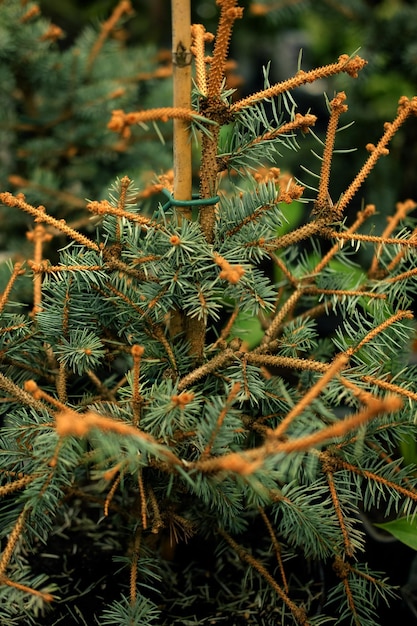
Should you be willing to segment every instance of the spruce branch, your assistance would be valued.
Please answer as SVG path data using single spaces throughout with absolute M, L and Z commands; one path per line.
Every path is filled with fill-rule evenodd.
M 137 344 L 135 344 L 131 349 L 133 360 L 133 386 L 132 399 L 133 421 L 133 426 L 139 426 L 140 420 L 140 415 L 141 407 L 144 401 L 140 391 L 140 371 L 141 361 L 146 348 Z
M 386 284 L 390 284 L 402 281 L 406 281 L 411 278 L 413 278 L 416 274 L 416 268 L 413 268 L 413 269 L 403 272 L 395 276 L 391 276 L 391 277 L 385 279 Z M 401 255 L 397 255 L 397 260 L 400 256 Z
M 275 551 L 277 561 L 282 581 L 284 592 L 288 595 L 289 591 L 289 587 L 285 570 L 282 558 L 282 551 L 280 543 L 277 538 L 276 533 L 271 522 L 266 513 L 264 508 L 259 507 L 259 512 L 263 520 L 266 527 Z
M 403 407 L 402 402 L 397 396 L 390 396 L 380 399 L 369 395 L 365 397 L 366 405 L 364 409 L 341 420 L 317 431 L 310 435 L 281 441 L 277 438 L 274 431 L 269 432 L 264 445 L 253 449 L 243 454 L 237 453 L 232 453 L 216 458 L 202 459 L 194 464 L 194 468 L 204 472 L 232 472 L 246 476 L 258 471 L 265 461 L 271 455 L 280 455 L 311 450 L 329 441 L 343 437 L 379 416 L 383 414 L 397 412 Z M 406 489 L 397 489 L 400 493 L 406 493 Z M 385 479 L 380 480 L 385 483 Z
M 59 399 L 61 403 L 65 404 L 68 399 L 67 387 L 68 377 L 68 373 L 67 368 L 64 362 L 59 363 L 58 371 L 56 377 L 56 387 Z
M 284 248 L 287 248 L 296 244 L 322 231 L 324 224 L 320 219 L 316 221 L 309 222 L 292 231 L 277 238 L 266 241 L 262 240 L 245 244 L 247 246 L 257 245 L 269 252 Z
M 101 201 L 92 201 L 88 203 L 86 208 L 93 213 L 97 215 L 113 215 L 124 218 L 140 225 L 145 229 L 150 228 L 157 230 L 162 227 L 159 223 L 145 216 L 125 210 L 122 206 L 113 207 L 106 199 Z
M 236 0 L 218 0 L 217 4 L 220 6 L 220 17 L 216 34 L 212 62 L 211 60 L 207 91 L 208 99 L 220 99 L 221 88 L 225 75 L 225 70 L 230 40 L 234 23 L 238 19 L 243 18 L 243 8 L 239 7 Z
M 340 354 L 335 358 L 333 362 L 326 370 L 322 377 L 318 380 L 316 384 L 308 390 L 299 402 L 286 416 L 281 422 L 279 426 L 273 432 L 274 436 L 278 438 L 282 437 L 290 424 L 306 407 L 310 405 L 314 398 L 318 396 L 329 382 L 333 378 L 338 375 L 340 371 L 346 367 L 349 361 L 348 356 L 344 354 Z
M 160 446 L 150 435 L 138 429 L 132 425 L 103 416 L 90 411 L 81 414 L 66 407 L 65 411 L 58 412 L 55 416 L 56 430 L 57 434 L 61 437 L 73 436 L 78 437 L 85 437 L 93 429 L 97 428 L 104 432 L 113 433 L 124 436 L 135 438 L 146 444 L 155 446 L 155 451 L 159 454 L 172 466 L 182 466 L 181 462 L 172 451 L 165 447 Z
M 86 68 L 88 73 L 90 73 L 95 62 L 103 46 L 105 41 L 116 27 L 118 23 L 124 14 L 130 15 L 134 12 L 130 0 L 120 0 L 116 7 L 114 9 L 112 14 L 102 25 L 100 33 L 93 47 L 87 60 L 87 64 Z
M 221 97 L 221 88 L 225 75 L 226 61 L 233 25 L 236 19 L 242 18 L 243 9 L 237 6 L 237 0 L 219 0 L 220 10 L 221 11 L 214 46 L 213 57 L 210 64 L 210 70 L 207 83 L 207 97 L 200 100 L 200 107 L 208 119 L 215 124 L 211 129 L 211 133 L 202 136 L 202 153 L 200 173 L 200 196 L 204 199 L 216 196 L 217 192 L 218 176 L 219 169 L 217 159 L 217 154 L 220 126 L 231 119 L 229 108 Z M 213 243 L 216 217 L 216 205 L 201 206 L 199 221 L 205 237 L 208 243 Z
M 412 248 L 417 247 L 417 239 L 412 237 L 408 238 L 399 238 L 391 237 L 385 238 L 381 236 L 368 235 L 364 235 L 356 233 L 349 233 L 346 231 L 339 232 L 334 230 L 323 230 L 329 238 L 333 238 L 343 242 L 347 241 L 356 242 L 363 242 L 376 243 L 381 245 L 398 244 L 398 245 Z
M 305 436 L 300 438 L 277 443 L 272 443 L 272 449 L 276 452 L 292 452 L 311 449 L 330 439 L 341 437 L 354 430 L 378 416 L 385 413 L 390 413 L 398 411 L 403 407 L 402 402 L 397 396 L 387 396 L 385 399 L 369 398 L 367 405 L 363 410 L 336 423 L 322 429 L 314 434 Z M 265 446 L 269 449 L 269 441 Z
M 230 162 L 233 158 L 236 162 L 242 154 L 243 155 L 255 147 L 261 145 L 268 145 L 268 142 L 272 142 L 278 138 L 292 133 L 300 129 L 302 133 L 307 134 L 312 126 L 314 126 L 317 120 L 317 116 L 308 113 L 304 115 L 296 113 L 293 120 L 279 125 L 276 129 L 266 131 L 250 140 L 242 146 L 238 145 L 232 154 L 218 156 L 218 167 L 219 171 L 230 168 Z M 271 168 L 272 171 L 277 168 Z
M 303 115 L 299 113 L 296 113 L 293 120 L 285 123 L 275 130 L 267 132 L 258 138 L 254 139 L 252 143 L 259 143 L 263 141 L 268 141 L 273 139 L 280 135 L 292 132 L 296 130 L 301 130 L 304 134 L 308 133 L 311 126 L 314 126 L 317 120 L 317 116 L 309 113 Z
M 350 565 L 343 560 L 339 556 L 334 560 L 333 568 L 336 574 L 342 581 L 344 588 L 349 608 L 352 614 L 352 619 L 354 620 L 355 626 L 360 626 L 360 619 L 351 587 L 349 579 L 349 575 L 351 571 Z
M 229 336 L 232 330 L 237 318 L 239 314 L 239 308 L 237 305 L 234 309 L 225 325 L 223 327 L 217 340 L 210 346 L 210 350 L 214 350 L 222 345 L 225 345 L 226 340 Z
M 413 200 L 409 199 L 404 202 L 398 202 L 395 206 L 395 214 L 387 219 L 387 225 L 381 236 L 387 238 L 393 233 L 398 226 L 417 205 Z M 377 276 L 379 272 L 378 267 L 380 256 L 382 251 L 381 247 L 376 250 L 367 274 L 371 277 Z M 404 256 L 404 250 L 400 250 L 387 267 L 387 272 L 391 273 L 400 262 Z M 411 236 L 417 236 L 417 230 L 415 229 Z
M 345 54 L 338 57 L 338 62 L 308 71 L 299 70 L 294 77 L 273 85 L 266 89 L 253 94 L 232 104 L 231 111 L 235 113 L 260 101 L 280 95 L 302 85 L 314 82 L 320 79 L 328 77 L 344 72 L 353 78 L 357 77 L 359 71 L 368 63 L 358 56 L 352 58 Z
M 135 604 L 137 597 L 137 592 L 138 570 L 138 561 L 140 553 L 140 549 L 142 537 L 142 530 L 140 526 L 138 526 L 134 538 L 132 553 L 132 561 L 130 575 L 130 598 L 131 604 Z
M 31 379 L 26 381 L 24 387 L 25 391 L 33 397 L 37 401 L 43 401 L 48 403 L 55 408 L 55 410 L 61 411 L 65 411 L 67 408 L 67 404 L 56 398 L 38 386 L 35 380 Z M 48 412 L 53 413 L 49 407 Z
M 323 467 L 326 476 L 333 505 L 339 524 L 342 533 L 345 552 L 347 556 L 352 557 L 354 553 L 354 547 L 350 539 L 348 530 L 346 526 L 345 518 L 340 502 L 334 480 L 333 474 L 331 471 L 327 471 Z
M 375 214 L 376 210 L 375 205 L 366 205 L 365 208 L 357 213 L 357 217 L 353 224 L 348 228 L 346 232 L 350 234 L 355 233 L 362 226 L 365 221 Z M 341 244 L 337 243 L 331 247 L 331 248 L 322 258 L 313 270 L 312 274 L 319 275 L 322 271 L 324 269 L 340 250 L 340 245 Z
M 20 18 L 20 22 L 22 23 L 26 23 L 30 21 L 34 18 L 40 15 L 40 7 L 36 4 L 35 4 L 28 8 L 28 9 Z
M 257 207 L 254 212 L 244 218 L 244 219 L 231 229 L 227 231 L 226 236 L 230 237 L 238 233 L 247 224 L 255 222 L 261 218 L 263 213 L 267 211 L 276 209 L 276 207 L 280 202 L 284 202 L 290 205 L 292 201 L 297 200 L 303 195 L 304 188 L 292 181 L 291 180 L 286 189 L 280 189 L 275 198 L 271 203 Z
M 356 474 L 360 475 L 372 482 L 383 485 L 387 488 L 399 493 L 403 496 L 412 500 L 417 501 L 417 493 L 416 489 L 402 487 L 401 485 L 389 480 L 383 476 L 359 467 L 341 459 L 334 459 L 335 466 L 339 469 L 344 469 Z
M 230 347 L 223 350 L 202 365 L 196 368 L 184 377 L 178 381 L 178 390 L 181 391 L 192 385 L 202 378 L 224 366 L 235 358 L 235 351 Z
M 35 480 L 36 476 L 31 475 L 22 476 L 17 478 L 11 482 L 4 485 L 0 486 L 0 497 L 6 496 L 17 491 L 25 488 L 29 484 Z
M 150 121 L 159 121 L 166 122 L 173 119 L 180 120 L 184 122 L 190 122 L 195 121 L 200 123 L 211 124 L 210 120 L 194 111 L 190 109 L 182 107 L 163 107 L 142 111 L 126 113 L 122 109 L 113 110 L 111 119 L 108 123 L 108 129 L 121 134 L 125 138 L 129 138 L 131 134 L 130 126 L 139 124 L 143 124 Z
M 34 255 L 33 262 L 35 266 L 41 266 L 43 259 L 43 249 L 44 243 L 51 241 L 52 235 L 46 231 L 45 227 L 41 224 L 37 224 L 34 230 L 27 232 L 26 236 L 31 241 L 33 241 L 34 247 Z M 39 273 L 34 273 L 34 291 L 33 302 L 34 300 L 33 311 L 34 316 L 41 308 L 42 296 L 42 275 Z
M 330 295 L 335 295 L 340 297 L 347 296 L 355 297 L 356 296 L 361 297 L 365 297 L 371 299 L 375 299 L 386 300 L 387 298 L 386 294 L 377 293 L 368 291 L 365 291 L 361 289 L 355 290 L 331 289 L 323 289 L 316 287 L 307 287 L 303 290 L 305 294 Z
M 35 410 L 42 411 L 47 410 L 47 406 L 40 402 L 40 398 L 34 398 L 27 390 L 20 387 L 9 378 L 0 372 L 0 389 L 1 389 L 9 394 L 16 400 L 24 405 L 29 406 L 33 406 Z
M 342 214 L 344 210 L 349 204 L 359 189 L 370 173 L 381 156 L 385 156 L 388 154 L 387 145 L 395 135 L 407 119 L 412 115 L 417 115 L 417 97 L 408 98 L 404 96 L 400 98 L 396 118 L 391 122 L 386 122 L 384 126 L 384 133 L 376 146 L 368 143 L 367 148 L 370 154 L 366 162 L 343 194 L 337 205 L 338 212 Z
M 202 24 L 193 24 L 191 28 L 192 42 L 191 51 L 195 58 L 196 78 L 195 77 L 197 88 L 202 97 L 207 97 L 208 94 L 207 89 L 207 72 L 205 52 L 205 44 L 214 40 L 214 35 L 208 33 Z
M 108 517 L 109 513 L 110 506 L 112 502 L 114 496 L 121 482 L 123 475 L 123 471 L 118 472 L 108 493 L 105 500 L 103 510 L 104 517 Z
M 411 311 L 399 311 L 389 317 L 382 323 L 374 328 L 358 343 L 347 350 L 347 355 L 352 355 L 361 349 L 364 345 L 373 341 L 377 335 L 382 333 L 390 326 L 401 320 L 406 319 L 413 320 L 414 317 Z
M 90 368 L 90 370 L 86 370 L 86 374 L 93 383 L 97 389 L 100 398 L 105 398 L 110 401 L 117 402 L 114 394 L 100 379 Z
M 267 354 L 259 354 L 260 350 L 255 350 L 244 355 L 248 363 L 249 363 L 280 368 L 284 368 L 322 373 L 326 371 L 329 366 L 325 363 L 311 359 L 288 357 L 279 356 Z
M 304 608 L 298 606 L 289 598 L 287 594 L 275 580 L 262 564 L 243 548 L 225 531 L 219 528 L 218 531 L 219 533 L 235 551 L 239 558 L 246 562 L 258 572 L 268 583 L 272 587 L 288 608 L 298 624 L 302 626 L 309 626 L 309 622 Z
M 5 547 L 0 558 L 0 584 L 5 582 L 5 573 L 12 557 L 17 543 L 25 527 L 27 517 L 29 513 L 28 508 L 24 508 L 20 513 L 12 530 L 9 536 Z
M 271 321 L 265 333 L 261 343 L 261 348 L 267 345 L 274 340 L 282 324 L 285 319 L 292 311 L 303 294 L 302 289 L 298 288 L 300 289 L 296 289 L 279 311 Z
M 219 414 L 215 427 L 210 439 L 207 444 L 201 456 L 203 458 L 209 456 L 210 452 L 222 426 L 225 419 L 228 411 L 235 400 L 238 393 L 240 389 L 240 383 L 236 382 L 232 387 L 227 398 L 224 406 Z
M 35 207 L 25 202 L 21 195 L 15 196 L 8 192 L 0 193 L 0 202 L 7 206 L 14 208 L 18 208 L 26 212 L 35 217 L 35 221 L 40 223 L 44 222 L 55 228 L 78 243 L 94 250 L 99 251 L 99 246 L 88 238 L 67 225 L 64 219 L 57 219 L 47 214 L 44 206 Z
M 45 602 L 48 603 L 54 602 L 55 598 L 52 594 L 35 589 L 23 584 L 17 582 L 10 579 L 6 576 L 0 578 L 0 584 L 3 584 L 33 596 L 37 596 Z
M 4 290 L 0 297 L 0 313 L 2 313 L 9 299 L 10 294 L 15 283 L 18 277 L 24 274 L 26 272 L 23 268 L 22 263 L 19 262 L 14 264 L 12 273 Z
M 346 95 L 344 92 L 340 92 L 329 103 L 331 113 L 329 119 L 322 161 L 322 166 L 320 174 L 320 180 L 318 192 L 313 211 L 314 213 L 323 217 L 331 223 L 341 218 L 341 214 L 337 211 L 333 211 L 333 206 L 329 204 L 329 191 L 330 173 L 335 141 L 340 115 L 348 110 L 346 103 L 345 105 Z
M 401 385 L 398 385 L 388 381 L 380 379 L 375 376 L 368 375 L 364 375 L 360 378 L 365 382 L 374 385 L 380 388 L 393 394 L 397 394 L 415 402 L 417 401 L 417 393 Z
M 200 174 L 200 196 L 204 199 L 213 197 L 217 195 L 218 176 L 217 147 L 219 136 L 219 127 L 215 126 L 210 136 L 204 135 L 202 138 L 202 156 Z M 214 240 L 214 231 L 216 219 L 216 205 L 201 206 L 199 218 L 202 231 L 208 243 L 212 244 Z
M 145 487 L 143 477 L 143 472 L 141 469 L 138 473 L 138 480 L 139 496 L 141 517 L 142 529 L 145 530 L 148 528 L 147 503 Z

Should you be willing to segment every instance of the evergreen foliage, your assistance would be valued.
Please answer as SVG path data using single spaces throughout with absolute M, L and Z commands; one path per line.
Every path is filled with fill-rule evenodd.
M 82 133 L 83 119 L 94 118 L 96 130 L 88 139 L 90 171 L 83 172 L 83 158 L 61 168 L 52 187 L 58 191 L 39 206 L 30 194 L 0 192 L 7 217 L 20 212 L 34 221 L 28 236 L 34 251 L 26 262 L 7 263 L 8 279 L 0 299 L 1 480 L 0 493 L 0 623 L 58 623 L 70 615 L 74 624 L 274 624 L 378 626 L 379 605 L 392 602 L 395 591 L 383 574 L 367 565 L 362 514 L 376 508 L 396 517 L 416 515 L 417 470 L 398 456 L 400 440 L 417 434 L 413 363 L 416 223 L 414 200 L 399 201 L 382 233 L 375 226 L 376 207 L 366 204 L 352 220 L 345 213 L 401 126 L 417 113 L 417 98 L 401 97 L 393 121 L 385 124 L 378 144 L 367 144 L 369 156 L 340 198 L 331 199 L 329 189 L 336 134 L 348 106 L 343 91 L 329 96 L 328 129 L 319 146 L 319 168 L 309 189 L 285 171 L 285 151 L 298 149 L 298 136 L 309 133 L 317 118 L 310 112 L 299 113 L 291 92 L 298 86 L 343 73 L 354 79 L 367 63 L 358 56 L 343 54 L 335 62 L 270 85 L 266 74 L 264 90 L 237 100 L 226 83 L 228 45 L 235 21 L 243 16 L 235 0 L 218 0 L 220 18 L 210 58 L 205 53 L 214 38 L 199 24 L 191 28 L 195 86 L 191 107 L 167 107 L 162 94 L 158 107 L 126 112 L 105 98 L 122 79 L 115 66 L 135 76 L 137 59 L 107 37 L 131 4 L 122 0 L 102 28 L 107 42 L 91 30 L 81 35 L 74 49 L 62 53 L 46 44 L 36 55 L 45 23 L 28 16 L 34 4 L 0 2 L 0 15 L 17 33 L 15 43 L 3 36 L 4 75 L 9 79 L 8 111 L 17 92 L 11 68 L 26 56 L 43 120 L 59 120 L 65 99 L 69 68 L 78 62 L 69 125 L 56 126 L 58 134 L 33 140 L 33 118 L 27 136 L 34 155 L 30 173 L 40 172 L 48 140 L 52 153 L 71 142 L 74 125 Z M 198 197 L 178 192 L 178 168 L 138 191 L 130 173 L 137 168 L 164 170 L 166 157 L 147 153 L 145 122 L 163 124 L 172 119 L 201 141 Z M 59 211 L 61 184 L 70 179 L 91 190 L 86 208 L 94 215 L 94 230 L 66 222 Z M 101 200 L 101 155 L 118 141 L 126 143 L 126 168 Z M 31 310 L 15 297 L 29 279 L 33 284 Z M 3 128 L 12 155 L 15 138 L 13 115 Z M 54 236 L 58 242 L 51 259 L 44 252 Z M 133 101 L 122 94 L 116 105 L 129 108 Z M 89 563 L 89 580 L 82 578 L 83 560 Z M 291 214 L 301 210 L 303 218 L 295 224 Z M 334 155 L 349 166 L 349 154 Z M 102 570 L 112 562 L 112 574 Z
M 171 75 L 171 63 L 151 45 L 130 47 L 124 45 L 126 20 L 133 11 L 129 4 L 122 5 L 100 29 L 100 25 L 85 27 L 72 42 L 68 42 L 63 31 L 41 15 L 36 4 L 5 0 L 1 4 L 0 47 L 0 74 L 3 87 L 0 99 L 2 114 L 0 125 L 0 188 L 12 186 L 25 193 L 29 202 L 47 204 L 50 212 L 77 224 L 82 217 L 86 197 L 102 197 L 118 174 L 139 177 L 138 163 L 148 163 L 139 174 L 145 178 L 170 168 L 170 153 L 153 134 L 147 140 L 143 133 L 140 141 L 120 139 L 108 130 L 104 122 L 116 106 L 131 109 L 150 106 L 157 92 L 160 105 L 170 104 L 171 90 L 169 82 L 163 79 Z M 18 213 L 12 216 L 2 209 L 0 247 L 13 252 L 20 248 L 28 222 Z M 169 132 L 165 138 L 170 141 Z

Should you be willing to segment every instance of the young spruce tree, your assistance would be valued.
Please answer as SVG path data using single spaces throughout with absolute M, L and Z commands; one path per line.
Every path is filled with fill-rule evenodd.
M 331 198 L 328 189 L 340 122 L 347 110 L 345 92 L 329 95 L 327 132 L 318 144 L 319 168 L 310 187 L 297 182 L 285 170 L 285 149 L 298 150 L 297 138 L 314 130 L 315 114 L 298 110 L 291 92 L 298 86 L 343 73 L 354 79 L 367 63 L 360 56 L 342 54 L 335 62 L 270 85 L 266 71 L 264 89 L 245 98 L 236 98 L 225 82 L 229 42 L 236 21 L 244 15 L 236 0 L 218 0 L 219 20 L 215 37 L 199 24 L 190 26 L 187 1 L 172 0 L 174 105 L 135 111 L 116 108 L 107 124 L 132 158 L 147 123 L 174 120 L 174 173 L 164 175 L 151 187 L 138 191 L 127 173 L 116 180 L 106 198 L 87 202 L 97 230 L 84 233 L 48 210 L 48 194 L 40 206 L 4 189 L 0 200 L 10 216 L 20 212 L 34 219 L 28 235 L 34 249 L 30 260 L 14 263 L 0 301 L 1 391 L 2 401 L 0 515 L 0 620 L 2 624 L 72 623 L 128 626 L 152 624 L 344 624 L 378 626 L 378 603 L 390 603 L 395 592 L 383 575 L 367 567 L 361 513 L 376 507 L 397 518 L 413 516 L 417 500 L 416 470 L 397 457 L 400 439 L 416 435 L 416 366 L 409 363 L 415 327 L 411 307 L 417 291 L 415 256 L 417 225 L 411 200 L 399 201 L 383 232 L 375 230 L 376 207 L 365 204 L 355 217 L 348 212 L 352 202 L 402 124 L 417 113 L 417 98 L 400 100 L 394 120 L 386 123 L 376 144 L 368 144 L 364 164 L 340 198 Z M 84 53 L 76 60 L 86 72 L 105 72 L 106 58 L 100 60 L 100 38 L 83 38 Z M 28 276 L 33 280 L 33 305 L 30 312 L 12 299 Z M 192 140 L 201 141 L 198 190 L 192 182 Z M 4 2 L 1 6 L 14 5 L 15 20 L 36 29 L 26 17 L 33 4 Z M 158 189 L 165 198 L 146 213 L 139 199 Z M 45 243 L 58 235 L 59 257 L 45 258 Z M 40 76 L 49 69 L 50 51 L 34 62 Z M 97 96 L 107 103 L 113 86 L 110 78 Z M 82 104 L 75 99 L 69 114 L 76 116 Z M 53 114 L 54 99 L 41 102 Z M 297 224 L 292 217 L 302 206 L 302 218 Z M 131 8 L 123 0 L 114 12 Z M 131 162 L 129 170 L 149 164 Z

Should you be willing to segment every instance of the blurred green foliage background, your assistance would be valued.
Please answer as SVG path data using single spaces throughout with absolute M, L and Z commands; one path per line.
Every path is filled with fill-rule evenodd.
M 346 1 L 328 0 L 266 0 L 259 2 L 244 0 L 239 3 L 245 7 L 245 20 L 236 25 L 232 46 L 232 55 L 239 64 L 238 71 L 243 80 L 240 90 L 248 93 L 263 83 L 262 66 L 271 61 L 270 72 L 271 81 L 282 80 L 296 71 L 300 48 L 303 54 L 302 69 L 333 62 L 342 53 L 352 53 L 360 48 L 360 55 L 368 60 L 368 65 L 357 81 L 352 81 L 343 75 L 318 87 L 300 89 L 295 95 L 301 109 L 310 107 L 314 111 L 325 112 L 324 90 L 331 99 L 334 90 L 347 89 L 349 108 L 345 123 L 355 120 L 354 126 L 340 136 L 340 148 L 357 148 L 357 153 L 335 159 L 334 193 L 336 197 L 343 189 L 345 183 L 366 157 L 365 143 L 377 141 L 384 122 L 394 118 L 398 98 L 402 95 L 410 96 L 417 94 L 417 4 L 412 0 L 350 0 Z M 391 158 L 379 164 L 374 175 L 366 187 L 366 201 L 375 203 L 384 215 L 396 201 L 411 197 L 416 198 L 417 138 L 417 124 L 411 124 L 397 137 L 391 150 Z M 136 14 L 128 23 L 132 43 L 145 45 L 150 43 L 170 48 L 170 0 L 132 0 Z M 104 19 L 116 4 L 115 0 L 97 0 L 91 3 L 80 0 L 42 0 L 40 4 L 43 11 L 65 30 L 70 40 L 78 34 L 82 25 Z M 214 0 L 192 0 L 193 21 L 204 23 L 208 29 L 215 27 L 217 10 Z M 288 155 L 290 166 L 296 168 L 300 160 L 298 155 Z M 309 137 L 303 145 L 308 151 L 311 142 Z M 317 172 L 317 163 L 312 160 L 312 169 Z M 293 173 L 302 176 L 298 170 Z

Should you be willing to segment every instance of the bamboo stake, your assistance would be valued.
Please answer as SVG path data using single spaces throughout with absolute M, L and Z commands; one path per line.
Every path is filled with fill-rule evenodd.
M 173 73 L 173 106 L 182 108 L 191 109 L 191 21 L 191 15 L 190 0 L 172 0 L 172 19 Z M 173 123 L 174 138 L 173 142 L 174 178 L 174 196 L 176 200 L 190 200 L 192 192 L 192 158 L 189 125 L 189 120 L 175 119 Z M 184 218 L 191 219 L 191 207 L 178 208 Z
M 173 75 L 173 104 L 175 108 L 179 107 L 191 110 L 191 62 L 192 58 L 191 49 L 191 15 L 190 0 L 172 0 L 171 10 L 172 14 Z M 174 165 L 174 199 L 179 200 L 190 200 L 192 196 L 192 155 L 189 126 L 189 120 L 174 119 L 173 155 Z M 205 331 L 204 321 L 184 316 L 179 311 L 172 311 L 170 325 L 170 331 L 173 336 L 184 329 L 190 345 L 190 352 L 198 363 L 202 360 Z M 188 207 L 178 207 L 181 216 L 186 219 L 192 220 L 192 209 Z

